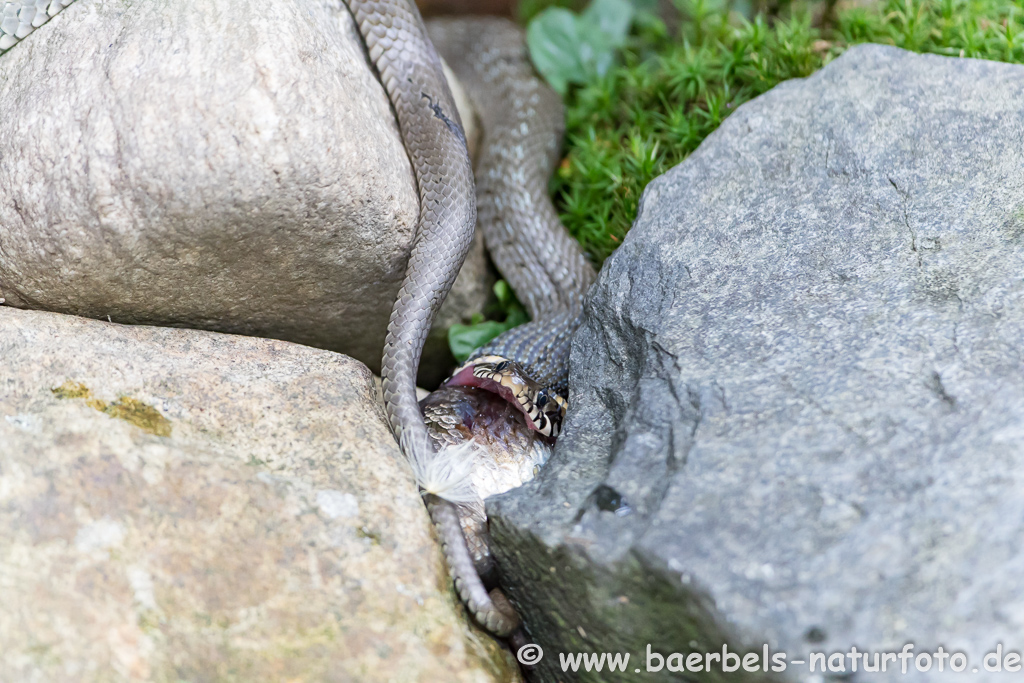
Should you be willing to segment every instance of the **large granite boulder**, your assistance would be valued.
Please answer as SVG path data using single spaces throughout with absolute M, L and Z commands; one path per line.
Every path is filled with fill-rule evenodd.
M 175 329 L 123 326 L 62 315 L 0 307 L 0 681 L 452 681 L 473 682 L 519 680 L 514 658 L 469 622 L 453 591 L 429 518 L 385 421 L 368 368 L 346 357 L 285 342 Z
M 379 370 L 387 321 L 405 269 L 418 212 L 415 180 L 387 96 L 371 67 L 351 16 L 341 0 L 286 0 L 270 6 L 251 0 L 226 0 L 206 4 L 78 0 L 0 58 L 0 264 L 0 296 L 12 305 L 131 323 L 171 325 L 278 338 L 345 353 Z M 489 293 L 482 244 L 472 256 L 472 277 L 463 278 L 437 326 L 442 328 L 481 308 Z M 443 376 L 449 356 L 442 329 L 425 352 L 423 383 L 429 384 Z
M 807 80 L 789 81 L 738 109 L 686 162 L 649 184 L 636 223 L 592 290 L 572 355 L 572 408 L 556 453 L 538 479 L 488 506 L 502 569 L 535 637 L 547 650 L 536 680 L 637 680 L 633 669 L 647 670 L 646 647 L 665 656 L 741 650 L 787 654 L 786 680 L 822 680 L 822 661 L 807 659 L 810 651 L 827 655 L 825 676 L 854 680 L 960 680 L 955 665 L 985 681 L 984 656 L 1000 647 L 1004 671 L 1020 665 L 1024 614 L 1024 227 L 1024 66 L 913 54 L 886 46 L 855 47 Z M 556 652 L 631 652 L 628 674 L 563 674 Z M 899 652 L 913 643 L 906 677 L 899 659 L 882 673 L 853 672 L 852 646 L 870 653 Z M 654 656 L 643 680 L 716 679 L 721 673 L 682 674 Z M 759 659 L 729 676 L 756 679 L 766 676 Z M 941 645 L 947 655 L 942 672 L 934 656 Z

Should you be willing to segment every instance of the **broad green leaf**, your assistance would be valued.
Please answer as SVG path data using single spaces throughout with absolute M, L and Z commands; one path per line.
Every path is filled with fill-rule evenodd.
M 591 29 L 599 31 L 606 37 L 612 48 L 620 48 L 625 42 L 634 14 L 634 6 L 626 0 L 594 0 L 580 16 L 585 32 L 581 32 L 587 39 L 592 37 Z
M 580 57 L 581 53 L 581 40 L 578 30 L 577 19 L 573 13 L 563 8 L 550 8 L 537 15 L 530 23 L 527 30 L 527 45 L 532 60 L 536 68 L 555 90 L 564 95 L 570 82 L 582 82 L 586 75 L 586 71 Z
M 615 62 L 617 51 L 624 45 L 636 11 L 633 1 L 646 5 L 647 0 L 593 0 L 584 12 L 578 16 L 563 8 L 549 8 L 534 17 L 527 28 L 527 45 L 534 64 L 541 74 L 555 90 L 564 95 L 570 84 L 584 84 L 605 75 Z

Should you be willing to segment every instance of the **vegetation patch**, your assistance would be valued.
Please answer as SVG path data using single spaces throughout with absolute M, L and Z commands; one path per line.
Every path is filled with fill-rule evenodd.
M 69 380 L 60 386 L 50 390 L 58 399 L 68 399 L 91 398 L 91 391 L 83 384 Z
M 456 323 L 451 326 L 448 331 L 449 346 L 452 354 L 459 363 L 465 362 L 474 350 L 506 331 L 529 321 L 529 317 L 506 281 L 500 279 L 494 286 L 495 302 L 485 311 L 491 319 L 486 319 L 484 314 L 475 314 L 468 325 Z
M 170 436 L 172 430 L 170 421 L 152 406 L 133 398 L 125 396 L 118 398 L 115 402 L 109 403 L 93 397 L 91 390 L 84 384 L 68 380 L 60 386 L 50 390 L 58 399 L 86 399 L 86 405 L 111 417 L 123 420 L 149 433 L 162 437 Z
M 123 396 L 113 403 L 107 404 L 100 410 L 109 416 L 126 421 L 149 433 L 159 436 L 171 436 L 171 423 L 161 413 L 151 406 L 131 397 Z
M 1009 0 L 887 0 L 871 3 L 759 4 L 748 2 L 725 3 L 720 0 L 674 0 L 680 20 L 674 29 L 648 9 L 650 2 L 632 0 L 631 33 L 617 55 L 617 62 L 598 74 L 596 68 L 582 67 L 578 74 L 559 74 L 555 84 L 566 89 L 567 127 L 565 156 L 552 182 L 553 197 L 563 221 L 598 267 L 614 251 L 635 219 L 641 194 L 649 181 L 684 160 L 737 107 L 787 79 L 808 76 L 855 44 L 869 42 L 887 44 L 918 52 L 1013 62 L 1024 62 L 1024 7 Z M 524 5 L 534 33 L 570 2 L 532 0 Z M 580 23 L 594 22 L 595 2 L 577 14 Z

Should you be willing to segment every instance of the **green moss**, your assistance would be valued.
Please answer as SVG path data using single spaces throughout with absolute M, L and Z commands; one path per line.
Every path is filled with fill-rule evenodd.
M 379 532 L 372 530 L 365 526 L 357 528 L 356 533 L 358 537 L 369 540 L 371 544 L 377 546 L 381 544 L 382 538 L 381 534 Z
M 150 405 L 130 397 L 123 396 L 113 403 L 109 403 L 93 397 L 91 390 L 84 384 L 70 380 L 59 386 L 50 390 L 58 399 L 86 399 L 86 405 L 111 417 L 126 421 L 147 432 L 159 436 L 170 436 L 172 430 L 170 421 Z
M 649 181 L 685 159 L 738 106 L 787 79 L 808 76 L 853 44 L 867 42 L 890 44 L 914 51 L 1015 62 L 1024 61 L 1024 11 L 1010 0 L 886 0 L 867 7 L 845 7 L 841 4 L 789 5 L 778 16 L 756 15 L 751 21 L 723 10 L 723 5 L 713 0 L 676 0 L 684 20 L 677 31 L 669 32 L 661 22 L 642 22 L 621 57 L 620 64 L 599 81 L 572 90 L 567 97 L 567 145 L 565 157 L 551 185 L 562 220 L 598 265 L 618 246 L 636 216 L 640 196 Z M 549 1 L 535 0 L 527 8 L 532 14 Z M 820 26 L 812 26 L 812 10 L 825 17 Z
M 107 404 L 100 410 L 109 416 L 126 421 L 149 433 L 159 436 L 171 436 L 171 423 L 153 407 L 130 397 L 123 396 L 113 403 Z
M 87 398 L 91 397 L 91 391 L 83 384 L 69 380 L 60 386 L 50 390 L 59 399 L 72 399 Z

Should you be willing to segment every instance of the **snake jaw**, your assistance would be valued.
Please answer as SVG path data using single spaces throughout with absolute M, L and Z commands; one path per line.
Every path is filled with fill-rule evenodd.
M 450 379 L 444 383 L 448 386 L 475 386 L 498 394 L 522 412 L 530 428 L 544 436 L 553 438 L 559 435 L 568 404 L 564 398 L 548 388 L 542 387 L 530 378 L 519 363 L 501 356 L 489 355 L 474 358 L 455 371 Z

